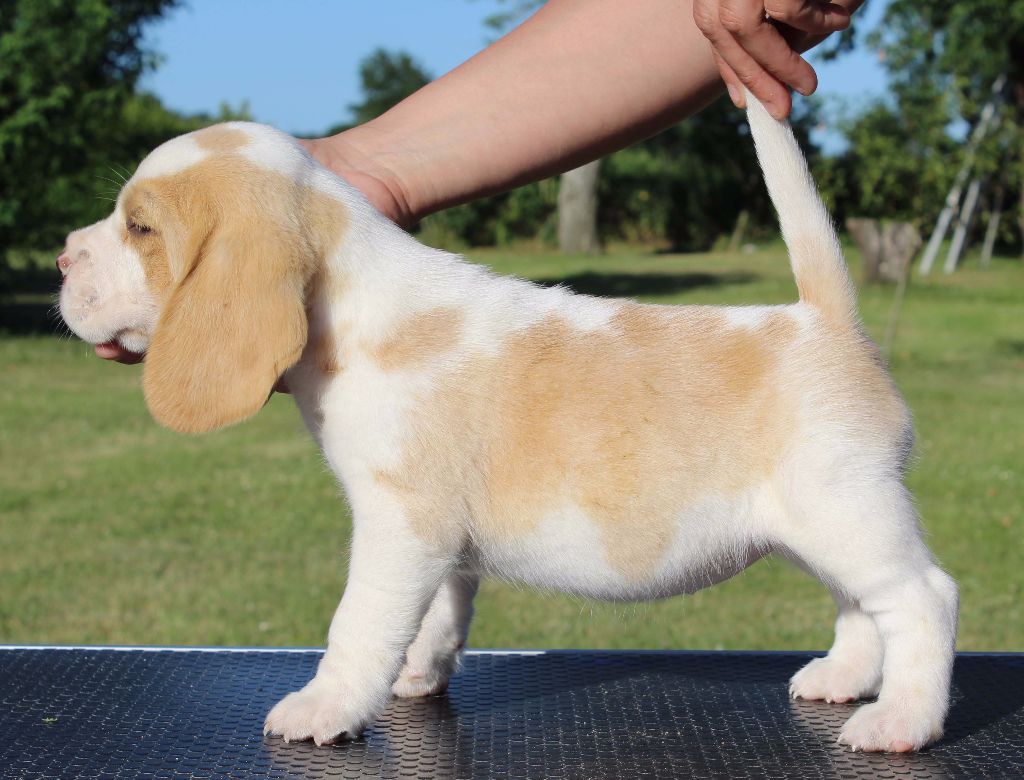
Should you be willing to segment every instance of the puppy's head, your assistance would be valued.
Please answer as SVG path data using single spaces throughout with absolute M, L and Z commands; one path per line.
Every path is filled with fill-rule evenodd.
M 171 140 L 150 153 L 121 191 L 112 214 L 104 220 L 70 234 L 57 263 L 65 277 L 60 297 L 61 316 L 78 336 L 94 344 L 115 341 L 127 350 L 146 353 L 142 384 L 151 413 L 161 423 L 180 432 L 206 432 L 241 420 L 261 409 L 279 376 L 300 357 L 306 338 L 305 291 L 323 251 L 307 213 L 313 193 L 308 183 L 315 166 L 293 139 L 268 127 L 230 122 Z

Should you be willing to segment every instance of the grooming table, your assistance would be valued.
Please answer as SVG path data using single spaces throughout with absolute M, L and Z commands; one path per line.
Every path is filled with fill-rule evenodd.
M 446 695 L 416 700 L 395 700 L 362 740 L 326 748 L 262 737 L 263 716 L 282 695 L 301 686 L 313 675 L 320 650 L 0 647 L 0 778 L 289 778 L 578 778 L 582 780 L 650 778 L 1024 778 L 1024 654 L 961 654 L 956 661 L 953 704 L 944 740 L 921 754 L 898 756 L 851 753 L 834 744 L 840 728 L 855 706 L 789 700 L 787 679 L 813 655 L 804 653 L 706 652 L 468 652 Z

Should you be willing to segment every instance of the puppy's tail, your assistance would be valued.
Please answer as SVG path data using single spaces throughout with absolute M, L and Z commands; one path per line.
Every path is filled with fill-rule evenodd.
M 788 122 L 774 119 L 754 96 L 746 91 L 747 114 L 758 157 L 771 199 L 778 214 L 783 238 L 788 249 L 801 301 L 817 309 L 828 320 L 836 324 L 851 325 L 857 322 L 855 289 L 849 275 L 831 219 L 822 201 Z

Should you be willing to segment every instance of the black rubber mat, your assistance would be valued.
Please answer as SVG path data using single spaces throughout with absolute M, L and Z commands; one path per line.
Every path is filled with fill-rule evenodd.
M 312 651 L 204 651 L 0 648 L 0 775 L 5 778 L 377 777 L 396 778 L 831 778 L 1024 778 L 1024 655 L 968 655 L 957 658 L 954 700 L 944 740 L 922 754 L 903 756 L 852 754 L 836 746 L 836 735 L 854 706 L 788 700 L 787 678 L 811 656 L 793 653 L 700 653 L 556 652 L 537 654 L 470 653 L 446 695 L 411 701 L 393 701 L 382 718 L 357 742 L 323 748 L 261 736 L 264 714 L 280 697 L 308 681 L 320 655 Z

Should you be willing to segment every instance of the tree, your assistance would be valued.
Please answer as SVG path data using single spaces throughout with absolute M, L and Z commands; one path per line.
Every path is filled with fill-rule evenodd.
M 361 124 L 371 120 L 382 114 L 427 84 L 432 80 L 432 76 L 406 52 L 390 52 L 380 47 L 361 61 L 359 69 L 363 98 L 361 102 L 349 106 L 356 124 Z
M 94 194 L 76 191 L 69 183 L 84 171 L 92 169 L 111 147 L 110 136 L 143 71 L 154 63 L 154 56 L 141 47 L 142 25 L 164 14 L 177 0 L 0 0 L 0 266 L 10 248 L 56 243 L 67 223 L 61 220 L 63 203 L 90 198 Z M 59 181 L 67 185 L 63 191 L 53 191 Z
M 252 121 L 246 102 L 235 108 L 223 102 L 216 114 L 183 115 L 168 109 L 154 95 L 142 93 L 133 95 L 126 100 L 117 119 L 109 128 L 103 144 L 80 170 L 53 178 L 43 196 L 44 214 L 37 223 L 41 231 L 55 230 L 58 239 L 71 227 L 89 224 L 105 216 L 110 210 L 110 203 L 122 183 L 149 152 L 171 138 L 220 122 L 240 120 Z
M 950 3 L 943 0 L 892 0 L 881 24 L 870 40 L 883 49 L 895 94 L 904 103 L 935 104 L 936 96 L 950 96 L 940 104 L 948 122 L 961 117 L 970 126 L 976 124 L 996 78 L 1004 74 L 1007 83 L 999 131 L 990 135 L 979 145 L 976 170 L 981 177 L 992 176 L 1002 188 L 1016 193 L 1020 206 L 1020 230 L 1024 233 L 1024 66 L 1024 0 L 974 0 L 970 3 Z M 947 169 L 955 173 L 959 152 L 946 158 Z
M 919 85 L 912 93 L 897 92 L 887 100 L 878 100 L 868 106 L 857 116 L 838 125 L 849 146 L 839 155 L 821 160 L 817 170 L 820 187 L 838 222 L 842 224 L 849 218 L 894 219 L 911 222 L 922 228 L 934 221 L 941 207 L 952 176 L 950 161 L 957 153 L 957 143 L 947 132 L 950 110 L 946 96 Z
M 598 229 L 598 190 L 601 160 L 595 160 L 561 175 L 558 199 L 558 241 L 560 250 L 565 253 L 578 254 L 578 253 L 597 254 L 602 250 Z
M 652 138 L 609 156 L 602 185 L 601 222 L 604 231 L 628 240 L 667 241 L 675 250 L 696 251 L 709 249 L 718 238 L 731 233 L 744 209 L 756 226 L 773 222 L 772 209 L 759 169 L 745 114 L 723 98 L 681 123 Z M 808 141 L 808 131 L 815 118 L 806 106 L 792 121 L 794 129 L 812 160 L 817 158 Z

